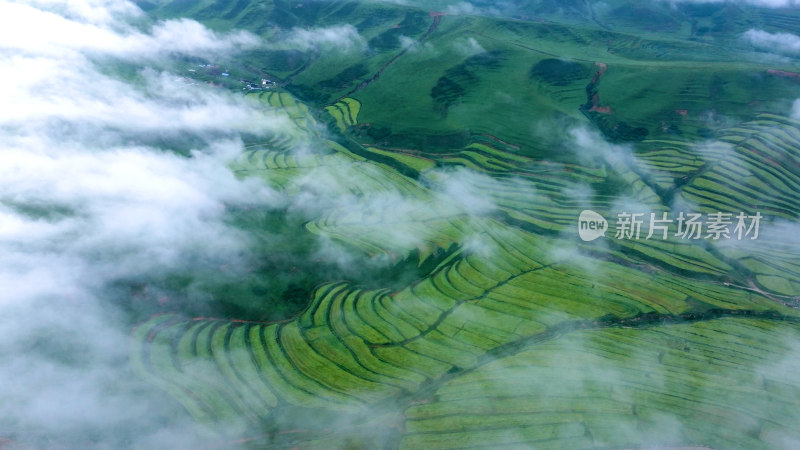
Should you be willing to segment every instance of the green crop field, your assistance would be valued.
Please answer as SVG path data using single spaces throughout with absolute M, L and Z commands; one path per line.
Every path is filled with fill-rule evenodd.
M 291 259 L 267 262 L 239 283 L 208 278 L 206 288 L 230 309 L 213 317 L 168 309 L 138 324 L 131 339 L 131 363 L 135 373 L 173 398 L 203 427 L 210 442 L 238 442 L 253 448 L 796 448 L 800 443 L 800 363 L 797 344 L 800 337 L 800 124 L 791 104 L 800 91 L 800 63 L 794 54 L 769 55 L 740 38 L 750 27 L 785 33 L 800 33 L 797 9 L 777 10 L 736 3 L 521 1 L 513 8 L 505 2 L 220 1 L 143 3 L 154 18 L 191 17 L 220 32 L 244 29 L 280 46 L 243 53 L 227 62 L 232 78 L 275 81 L 273 86 L 239 95 L 289 124 L 277 131 L 244 138 L 244 150 L 228 166 L 239 178 L 268 185 L 285 197 L 285 206 L 266 215 L 251 210 L 231 211 L 234 221 L 261 239 L 255 248 L 266 255 L 289 254 Z M 759 239 L 685 239 L 671 222 L 665 239 L 622 239 L 614 219 L 622 211 L 659 214 L 683 212 L 763 215 Z M 344 23 L 360 37 L 351 49 L 319 44 L 297 49 L 280 40 L 301 30 L 331 27 L 345 37 Z M 588 208 L 609 219 L 607 238 L 585 243 L 578 238 L 578 215 Z M 337 267 L 312 250 L 317 241 L 343 252 Z

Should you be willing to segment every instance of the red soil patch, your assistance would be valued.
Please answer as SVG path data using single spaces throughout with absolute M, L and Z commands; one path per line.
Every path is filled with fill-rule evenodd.
M 599 96 L 596 92 L 592 97 L 592 108 L 589 109 L 589 111 L 595 112 L 603 114 L 612 114 L 612 110 L 611 110 L 610 106 L 601 106 L 599 103 Z M 600 72 L 598 72 L 597 78 L 599 78 Z
M 590 99 L 590 104 L 593 106 L 587 110 L 589 111 L 604 114 L 612 114 L 613 112 L 609 106 L 603 106 L 599 104 L 599 94 L 595 92 Z M 596 62 L 595 65 L 598 69 L 593 78 L 589 86 L 590 87 L 595 87 L 607 69 L 607 64 L 599 62 Z
M 429 12 L 429 16 L 433 18 L 434 17 L 444 16 L 448 14 L 447 13 L 434 11 Z
M 680 115 L 680 116 L 687 117 L 688 115 L 688 110 L 684 109 L 679 109 L 681 110 L 675 110 L 674 112 Z
M 767 72 L 769 74 L 785 78 L 797 79 L 800 80 L 800 73 L 792 72 L 785 71 L 772 69 L 768 69 Z

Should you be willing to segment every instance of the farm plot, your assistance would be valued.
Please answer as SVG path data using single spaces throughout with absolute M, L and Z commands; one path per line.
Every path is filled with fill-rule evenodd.
M 345 132 L 348 128 L 358 124 L 358 120 L 357 120 L 361 105 L 358 100 L 351 98 L 345 98 L 324 108 L 334 119 L 340 131 Z

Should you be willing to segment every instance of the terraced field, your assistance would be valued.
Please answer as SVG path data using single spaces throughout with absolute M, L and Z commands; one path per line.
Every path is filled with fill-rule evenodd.
M 276 88 L 248 96 L 293 125 L 252 142 L 230 166 L 240 178 L 258 177 L 285 196 L 287 205 L 309 215 L 288 239 L 313 238 L 342 253 L 346 268 L 404 268 L 393 280 L 354 280 L 345 270 L 316 286 L 299 316 L 268 322 L 247 317 L 190 317 L 177 312 L 155 316 L 135 329 L 131 351 L 133 370 L 180 402 L 191 416 L 208 427 L 209 441 L 222 447 L 233 442 L 255 448 L 795 448 L 800 442 L 800 360 L 796 351 L 800 336 L 800 199 L 800 127 L 786 99 L 795 81 L 768 71 L 797 69 L 795 60 L 763 57 L 722 31 L 756 19 L 785 30 L 796 30 L 796 17 L 746 9 L 732 22 L 720 5 L 663 7 L 614 0 L 607 11 L 586 10 L 590 2 L 570 2 L 548 11 L 541 2 L 520 2 L 518 13 L 538 11 L 540 21 L 494 13 L 439 13 L 406 5 L 353 2 L 309 2 L 308 7 L 270 1 L 268 11 L 294 28 L 352 22 L 369 48 L 340 58 L 313 49 L 291 70 L 266 58 L 263 68 L 248 59 L 240 70 L 282 75 Z M 618 213 L 762 215 L 759 239 L 686 239 L 671 222 L 664 238 L 616 238 Z M 269 29 L 255 4 L 240 2 L 214 10 L 172 2 L 158 12 L 228 18 L 210 23 L 278 36 L 292 29 Z M 590 243 L 578 239 L 577 217 L 589 208 L 610 221 L 606 237 Z M 632 19 L 645 14 L 682 38 L 664 36 L 660 30 Z M 452 2 L 431 2 L 444 11 Z
M 436 401 L 408 408 L 405 434 L 400 448 L 443 448 L 515 446 L 526 445 L 536 448 L 636 447 L 644 443 L 680 447 L 688 444 L 714 448 L 780 448 L 796 439 L 796 430 L 787 418 L 794 415 L 798 394 L 796 377 L 788 375 L 780 380 L 753 376 L 753 371 L 771 362 L 762 359 L 765 353 L 791 354 L 792 348 L 774 348 L 786 330 L 782 324 L 768 320 L 726 318 L 697 323 L 638 329 L 621 328 L 576 331 L 559 339 L 542 341 L 532 348 L 486 364 L 463 376 L 443 383 L 435 392 Z M 732 332 L 743 340 L 720 348 L 717 342 L 728 339 Z
M 567 194 L 583 182 L 603 187 L 613 176 L 627 180 L 622 191 L 657 209 L 668 198 L 684 197 L 702 211 L 737 211 L 754 206 L 774 218 L 795 218 L 800 212 L 792 191 L 797 183 L 798 122 L 771 114 L 729 130 L 711 147 L 678 142 L 646 141 L 635 161 L 587 165 L 556 165 L 554 173 L 487 140 L 436 160 L 444 169 L 418 165 L 422 158 L 387 149 L 359 148 L 366 155 L 389 156 L 426 174 L 423 180 L 399 174 L 392 166 L 367 159 L 330 140 L 316 154 L 296 155 L 271 142 L 244 154 L 234 167 L 241 176 L 259 176 L 292 195 L 300 195 L 306 177 L 334 177 L 332 197 L 352 198 L 355 203 L 333 204 L 325 215 L 306 224 L 306 229 L 375 257 L 401 259 L 415 253 L 420 265 L 449 248 L 452 252 L 424 277 L 398 289 L 367 289 L 342 280 L 318 286 L 304 312 L 295 319 L 271 323 L 161 315 L 136 329 L 132 351 L 134 370 L 178 399 L 194 417 L 223 438 L 246 435 L 252 445 L 303 446 L 357 445 L 408 448 L 446 448 L 506 445 L 545 448 L 658 445 L 763 448 L 800 438 L 792 420 L 800 394 L 800 380 L 781 364 L 795 364 L 790 343 L 800 331 L 797 296 L 800 277 L 794 251 L 778 238 L 758 241 L 760 251 L 678 240 L 611 241 L 606 245 L 577 244 L 563 234 L 574 229 L 575 212 L 581 205 Z M 446 166 L 466 167 L 485 175 L 475 178 L 475 188 L 490 195 L 496 208 L 484 214 L 473 214 L 439 194 L 438 187 L 452 175 Z M 311 131 L 315 122 L 307 107 L 284 93 L 260 94 L 265 103 L 286 109 L 301 130 Z M 592 198 L 593 209 L 613 212 L 613 196 Z M 389 195 L 401 203 L 373 201 Z M 345 436 L 337 429 L 347 422 Z
M 345 98 L 325 108 L 336 121 L 336 124 L 340 131 L 345 132 L 348 128 L 357 124 L 357 120 L 361 105 L 357 100 L 350 98 Z

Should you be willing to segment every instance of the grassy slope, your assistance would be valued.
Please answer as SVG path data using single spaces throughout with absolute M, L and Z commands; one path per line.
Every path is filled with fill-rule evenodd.
M 723 112 L 729 120 L 751 119 L 753 111 L 787 111 L 783 94 L 795 82 L 763 73 L 769 68 L 797 70 L 791 60 L 772 60 L 747 48 L 737 37 L 748 26 L 770 28 L 767 12 L 756 9 L 688 12 L 657 6 L 657 14 L 671 14 L 676 22 L 687 22 L 736 17 L 739 25 L 723 27 L 703 38 L 657 32 L 630 25 L 645 16 L 628 2 L 611 2 L 605 16 L 630 19 L 600 27 L 580 5 L 571 8 L 571 26 L 547 21 L 561 16 L 544 8 L 535 17 L 542 22 L 490 19 L 477 16 L 445 16 L 434 33 L 390 64 L 372 84 L 352 96 L 363 103 L 362 122 L 376 128 L 389 127 L 393 134 L 385 139 L 393 146 L 436 152 L 460 143 L 459 139 L 432 141 L 425 135 L 490 132 L 529 151 L 542 152 L 531 124 L 545 123 L 563 115 L 580 120 L 579 106 L 587 102 L 585 89 L 593 74 L 565 85 L 554 85 L 529 77 L 530 68 L 543 59 L 553 57 L 580 61 L 590 66 L 595 62 L 607 63 L 610 68 L 599 86 L 600 102 L 614 111 L 610 120 L 646 128 L 652 137 L 661 135 L 672 124 L 689 138 L 697 138 L 697 128 L 716 128 L 705 119 L 711 111 Z M 318 106 L 340 98 L 374 75 L 395 56 L 403 51 L 398 35 L 419 40 L 434 20 L 426 15 L 430 9 L 445 9 L 447 2 L 414 10 L 386 3 L 328 2 L 258 4 L 250 4 L 232 17 L 219 12 L 202 14 L 203 7 L 182 8 L 174 1 L 160 11 L 209 19 L 208 23 L 221 29 L 235 27 L 262 33 L 269 42 L 280 37 L 270 20 L 285 28 L 351 23 L 371 45 L 369 51 L 346 53 L 326 51 L 306 55 L 311 62 L 299 72 L 290 74 L 259 52 L 244 60 L 246 66 L 291 80 L 290 89 Z M 500 66 L 493 69 L 475 66 L 465 72 L 461 66 L 469 55 L 470 38 L 486 50 L 499 52 Z M 466 91 L 452 100 L 445 116 L 429 94 L 444 76 L 458 83 Z M 674 110 L 689 110 L 689 120 L 675 115 Z M 359 139 L 369 138 L 360 129 Z

